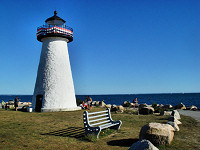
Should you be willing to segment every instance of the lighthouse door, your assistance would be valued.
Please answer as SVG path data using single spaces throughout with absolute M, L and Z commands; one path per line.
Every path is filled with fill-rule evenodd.
M 43 99 L 43 95 L 37 95 L 36 98 L 36 102 L 35 111 L 37 112 L 41 112 L 42 104 Z

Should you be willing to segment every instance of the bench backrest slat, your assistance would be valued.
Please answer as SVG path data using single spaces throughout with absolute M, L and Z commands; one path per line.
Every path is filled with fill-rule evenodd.
M 96 122 L 96 121 L 105 120 L 109 119 L 109 117 L 103 117 L 105 118 L 101 118 L 93 120 L 89 120 L 89 123 Z
M 107 120 L 105 121 L 92 124 L 89 125 L 93 127 L 100 124 L 111 122 L 110 121 L 110 120 Z
M 106 114 L 99 115 L 88 117 L 88 119 L 92 119 L 104 116 L 108 116 L 107 112 Z
M 104 110 L 106 111 L 93 112 L 94 113 L 88 113 L 88 115 L 92 115 L 102 113 L 108 112 L 108 110 Z

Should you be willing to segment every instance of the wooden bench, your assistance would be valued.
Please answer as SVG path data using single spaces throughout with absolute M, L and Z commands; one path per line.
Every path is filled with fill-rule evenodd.
M 107 128 L 113 129 L 117 129 L 116 130 L 120 129 L 120 127 L 122 123 L 119 119 L 119 121 L 113 121 L 111 117 L 110 109 L 108 107 L 107 110 L 103 111 L 101 111 L 89 113 L 86 111 L 84 111 L 83 115 L 83 119 L 85 131 L 85 135 L 87 136 L 91 134 L 95 134 L 97 137 L 98 139 L 100 131 Z

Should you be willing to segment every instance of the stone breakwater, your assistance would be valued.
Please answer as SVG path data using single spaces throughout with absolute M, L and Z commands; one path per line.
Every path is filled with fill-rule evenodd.
M 179 112 L 176 110 L 170 111 L 172 112 L 166 115 L 169 115 L 167 123 L 160 123 L 152 122 L 143 126 L 140 131 L 139 138 L 139 143 L 135 143 L 131 146 L 129 150 L 133 150 L 133 149 L 136 145 L 138 150 L 141 146 L 145 146 L 143 144 L 139 144 L 144 140 L 148 140 L 146 141 L 151 144 L 147 144 L 148 148 L 149 146 L 153 147 L 150 149 L 158 149 L 154 146 L 165 145 L 169 145 L 172 143 L 175 133 L 176 132 L 180 131 L 179 127 L 177 126 L 183 124 L 179 121 L 181 118 Z
M 0 107 L 3 109 L 14 109 L 15 108 L 14 101 L 10 100 L 10 101 L 3 103 L 5 104 L 0 103 Z M 30 102 L 18 102 L 18 109 L 21 109 L 25 111 L 27 110 L 27 107 L 31 107 L 32 105 L 32 103 Z
M 178 105 L 173 106 L 170 104 L 166 104 L 166 105 L 154 103 L 151 105 L 144 104 L 132 103 L 129 101 L 124 101 L 121 105 L 117 105 L 113 104 L 114 105 L 108 104 L 106 104 L 103 99 L 102 101 L 94 101 L 92 102 L 92 106 L 101 107 L 110 108 L 112 112 L 121 113 L 128 112 L 126 113 L 140 114 L 144 114 L 144 115 L 148 114 L 159 113 L 160 115 L 164 115 L 170 112 L 167 111 L 177 110 L 175 109 L 188 110 L 196 111 L 200 110 L 200 108 L 196 107 L 197 106 L 192 105 L 188 107 L 186 107 L 183 103 L 179 103 Z

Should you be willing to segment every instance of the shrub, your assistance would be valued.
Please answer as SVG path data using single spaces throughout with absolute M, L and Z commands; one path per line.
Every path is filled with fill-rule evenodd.
M 155 101 L 152 105 L 152 106 L 155 110 L 157 107 L 157 103 Z
M 158 107 L 156 102 L 155 101 L 152 105 L 152 107 L 153 107 L 155 111 L 153 112 L 158 113 L 162 113 L 160 112 L 164 111 L 164 109 L 159 107 Z

